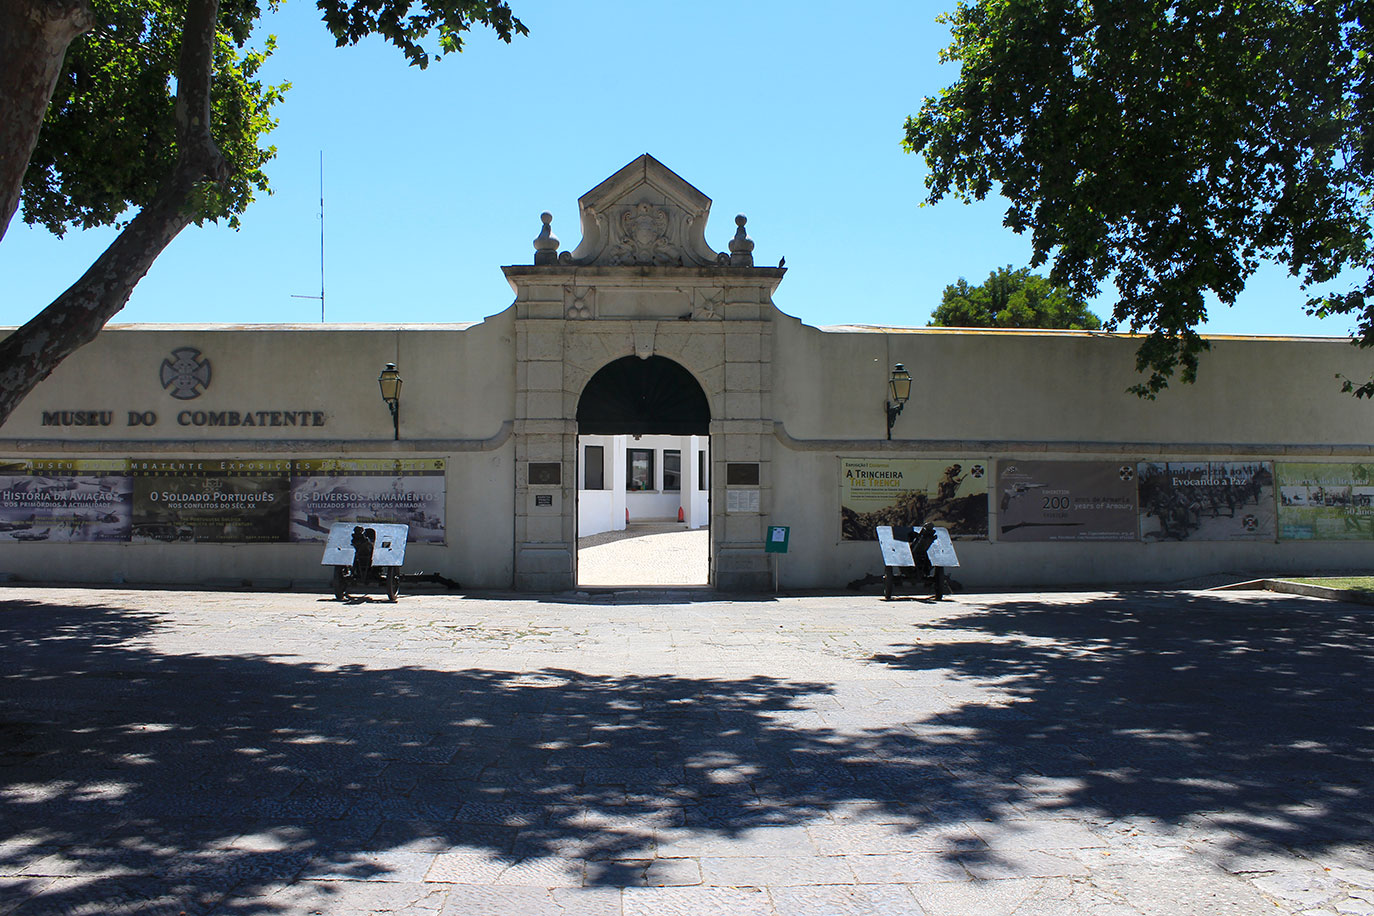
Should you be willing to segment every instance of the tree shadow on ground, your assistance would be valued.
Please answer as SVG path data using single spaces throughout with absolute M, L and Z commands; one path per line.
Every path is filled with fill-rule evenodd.
M 819 714 L 834 685 L 756 677 L 601 676 L 561 668 L 524 672 L 316 665 L 270 655 L 165 654 L 150 647 L 161 616 L 116 607 L 9 601 L 0 608 L 0 877 L 0 892 L 23 903 L 15 914 L 135 911 L 265 914 L 283 909 L 268 893 L 290 882 L 385 876 L 397 881 L 446 880 L 491 883 L 510 871 L 547 869 L 553 884 L 574 868 L 589 886 L 633 886 L 666 842 L 756 837 L 755 831 L 818 823 L 856 808 L 897 832 L 1012 821 L 1032 809 L 1181 822 L 1196 814 L 1222 819 L 1238 842 L 1313 849 L 1371 821 L 1367 771 L 1374 717 L 1368 666 L 1372 619 L 1360 610 L 1283 602 L 1234 605 L 1220 599 L 1192 598 L 1186 616 L 1164 612 L 1163 598 L 1127 595 L 1054 606 L 1016 600 L 939 622 L 916 643 L 878 658 L 883 665 L 927 674 L 942 702 L 838 723 Z M 966 863 L 993 856 L 985 845 L 955 831 L 940 852 Z M 1003 700 L 987 703 L 989 683 Z
M 958 680 L 997 685 L 1004 699 L 996 704 L 959 704 L 936 718 L 967 750 L 979 783 L 1021 786 L 1004 800 L 1037 813 L 1059 809 L 1107 824 L 1184 826 L 1204 819 L 1231 854 L 1255 856 L 1266 852 L 1316 854 L 1335 846 L 1356 847 L 1356 865 L 1374 869 L 1374 798 L 1370 762 L 1374 747 L 1374 613 L 1362 606 L 1286 598 L 1138 592 L 1086 598 L 993 601 L 976 611 L 940 619 L 913 644 L 874 660 L 908 671 L 940 672 Z
M 16 913 L 138 911 L 268 913 L 278 908 L 265 893 L 293 880 L 367 878 L 422 881 L 426 872 L 408 873 L 418 862 L 479 885 L 512 868 L 533 868 L 575 866 L 587 885 L 618 887 L 640 883 L 665 831 L 730 838 L 758 828 L 807 823 L 846 798 L 878 798 L 904 811 L 906 763 L 859 775 L 846 769 L 852 751 L 830 729 L 795 724 L 829 685 L 758 677 L 731 679 L 591 675 L 572 670 L 506 671 L 321 666 L 268 655 L 163 654 L 149 646 L 161 616 L 114 607 L 11 601 L 0 606 L 0 888 L 13 898 L 32 897 Z M 436 866 L 434 851 L 451 854 Z

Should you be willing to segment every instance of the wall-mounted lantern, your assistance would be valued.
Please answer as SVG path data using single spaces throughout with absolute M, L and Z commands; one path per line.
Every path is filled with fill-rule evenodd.
M 395 364 L 389 362 L 379 375 L 378 381 L 382 398 L 387 405 L 392 415 L 395 434 L 395 439 L 399 441 L 399 406 L 400 394 L 403 381 Z
M 892 427 L 897 417 L 910 397 L 912 378 L 910 374 L 901 363 L 896 363 L 893 368 L 889 381 L 889 399 L 885 403 L 887 426 L 887 439 L 891 440 Z

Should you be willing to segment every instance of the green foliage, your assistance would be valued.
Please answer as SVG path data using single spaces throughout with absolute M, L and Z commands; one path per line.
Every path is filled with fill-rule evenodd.
M 61 236 L 68 229 L 122 224 L 149 200 L 176 162 L 175 81 L 186 0 L 91 0 L 99 25 L 72 45 L 23 183 L 23 219 Z M 277 123 L 271 112 L 290 86 L 264 84 L 258 71 L 276 47 L 270 36 L 256 49 L 248 41 L 262 13 L 257 0 L 221 0 L 212 92 L 212 134 L 232 170 L 227 183 L 200 185 L 191 203 L 198 222 L 222 220 L 234 228 L 256 193 L 271 193 L 264 168 L 277 151 L 264 140 Z M 433 58 L 461 50 L 461 34 L 475 25 L 489 26 L 505 41 L 528 31 L 502 0 L 425 0 L 413 10 L 411 0 L 319 0 L 325 23 L 343 46 L 374 32 L 399 47 L 413 65 L 424 67 Z
M 513 35 L 526 35 L 528 31 L 503 0 L 396 0 L 318 0 L 317 5 L 324 13 L 324 22 L 341 46 L 355 43 L 365 36 L 375 34 L 398 47 L 414 67 L 426 68 L 432 55 L 436 60 L 448 53 L 459 53 L 462 49 L 462 34 L 476 25 L 488 26 L 504 41 L 509 42 Z
M 23 183 L 23 217 L 27 223 L 41 225 L 60 237 L 69 228 L 121 224 L 129 210 L 145 205 L 176 162 L 175 82 L 185 5 L 174 0 L 94 0 L 93 7 L 100 26 L 73 42 Z M 261 141 L 277 123 L 270 113 L 289 85 L 264 85 L 257 73 L 275 46 L 270 36 L 261 49 L 247 48 L 247 41 L 260 12 L 255 0 L 226 0 L 220 7 L 220 34 L 215 54 L 212 90 L 212 134 L 233 170 L 227 184 L 201 186 L 192 205 L 198 221 L 226 219 L 233 228 L 256 192 L 270 192 L 263 167 L 276 153 Z
M 945 288 L 940 306 L 932 313 L 930 326 L 954 327 L 1095 330 L 1101 327 L 1101 320 L 1088 309 L 1085 301 L 1066 288 L 1053 285 L 1048 279 L 1025 268 L 1014 271 L 1008 266 L 992 272 L 983 284 L 973 287 L 963 278 Z
M 1364 138 L 1374 135 L 1374 86 L 1369 69 L 1374 0 L 972 0 L 945 17 L 954 40 L 941 59 L 960 64 L 959 79 L 906 120 L 904 146 L 927 160 L 929 200 L 979 200 L 995 189 L 1009 201 L 1004 224 L 1031 237 L 1034 267 L 1053 259 L 1050 280 L 1090 299 L 1109 278 L 1119 294 L 1111 322 L 1148 335 L 1137 353 L 1138 368 L 1149 374 L 1136 393 L 1152 398 L 1179 369 L 1183 382 L 1193 381 L 1205 343 L 1195 331 L 1206 316 L 1206 292 L 1230 306 L 1263 258 L 1283 264 L 1308 287 L 1357 274 L 1354 288 L 1307 303 L 1313 314 L 1354 316 L 1357 342 L 1374 346 L 1374 254 L 1371 249 L 1371 151 Z

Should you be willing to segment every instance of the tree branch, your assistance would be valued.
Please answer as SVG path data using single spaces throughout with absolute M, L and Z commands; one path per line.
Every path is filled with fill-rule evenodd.
M 124 305 L 155 259 L 195 217 L 190 205 L 196 187 L 207 179 L 221 181 L 228 176 L 228 164 L 216 146 L 210 131 L 210 105 L 219 0 L 191 0 L 187 11 L 178 66 L 176 111 L 178 146 L 178 162 L 151 200 L 75 284 L 0 344 L 0 425 L 8 418 L 21 401 L 71 353 L 92 339 Z
M 4 100 L 4 110 L 0 112 L 0 236 L 2 240 L 19 203 L 24 175 L 33 152 L 70 43 L 96 24 L 87 0 L 0 0 L 0 99 Z

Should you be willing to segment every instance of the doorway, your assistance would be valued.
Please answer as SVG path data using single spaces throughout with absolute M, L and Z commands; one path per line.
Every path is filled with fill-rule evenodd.
M 682 365 L 658 355 L 643 359 L 631 356 L 608 363 L 589 380 L 578 403 L 577 482 L 577 585 L 595 587 L 632 586 L 702 586 L 710 583 L 710 470 L 709 405 L 699 383 Z

